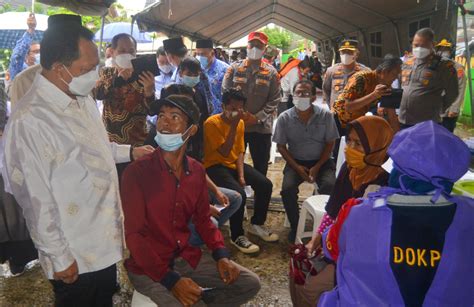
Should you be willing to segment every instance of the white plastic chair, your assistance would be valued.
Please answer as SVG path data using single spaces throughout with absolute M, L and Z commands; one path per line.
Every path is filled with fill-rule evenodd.
M 302 243 L 302 239 L 307 237 L 311 238 L 313 236 L 315 229 L 319 226 L 325 212 L 325 207 L 329 199 L 329 195 L 315 195 L 306 199 L 303 203 L 300 213 L 295 242 L 298 244 Z M 306 220 L 309 213 L 313 218 L 313 228 L 309 231 L 305 231 Z
M 158 307 L 158 305 L 153 302 L 150 298 L 142 294 L 135 290 L 134 290 L 132 298 L 131 307 Z

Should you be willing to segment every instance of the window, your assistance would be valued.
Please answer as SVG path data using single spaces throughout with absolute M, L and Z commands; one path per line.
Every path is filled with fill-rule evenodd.
M 322 51 L 322 42 L 318 42 L 317 45 L 317 49 L 318 53 L 322 53 L 323 49 Z
M 422 28 L 430 27 L 431 25 L 430 18 L 426 18 L 424 19 L 413 22 L 412 21 L 409 25 L 408 35 L 410 39 L 412 39 L 417 31 Z
M 330 49 L 330 42 L 328 39 L 325 43 L 325 49 L 326 51 L 330 51 L 331 47 Z
M 370 45 L 371 57 L 382 58 L 382 32 L 375 32 L 370 34 Z

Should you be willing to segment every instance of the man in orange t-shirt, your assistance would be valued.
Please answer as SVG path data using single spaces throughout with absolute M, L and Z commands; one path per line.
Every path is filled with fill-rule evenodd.
M 242 206 L 230 218 L 231 242 L 243 253 L 255 253 L 259 251 L 259 247 L 248 240 L 244 233 L 243 222 L 246 194 L 244 189 L 248 183 L 255 192 L 255 209 L 248 231 L 268 242 L 278 241 L 278 236 L 270 231 L 264 226 L 272 191 L 272 182 L 258 171 L 244 163 L 245 144 L 244 139 L 245 125 L 242 119 L 245 115 L 244 107 L 246 98 L 240 89 L 231 88 L 224 91 L 222 98 L 223 113 L 217 114 L 208 118 L 204 124 L 204 165 L 209 176 L 218 186 L 228 188 L 239 192 L 242 197 Z

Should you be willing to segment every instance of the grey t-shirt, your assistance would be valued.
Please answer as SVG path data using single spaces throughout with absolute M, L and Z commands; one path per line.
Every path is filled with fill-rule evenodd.
M 281 145 L 287 145 L 290 153 L 294 159 L 304 161 L 319 160 L 326 143 L 336 140 L 339 136 L 335 121 L 332 113 L 313 104 L 314 113 L 306 125 L 299 118 L 295 107 L 284 112 L 278 117 L 275 130 L 272 141 Z

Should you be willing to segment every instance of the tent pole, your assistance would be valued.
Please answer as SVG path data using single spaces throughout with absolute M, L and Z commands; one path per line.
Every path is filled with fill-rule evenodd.
M 99 56 L 102 58 L 103 55 L 105 58 L 105 51 L 103 49 L 103 45 L 102 47 L 103 42 L 103 38 L 105 22 L 105 15 L 103 15 L 101 19 L 101 30 L 100 34 L 99 49 L 101 51 Z
M 469 94 L 471 109 L 471 122 L 474 126 L 474 102 L 472 98 L 473 93 L 472 92 L 472 86 L 471 65 L 471 53 L 469 48 L 469 44 L 467 31 L 466 18 L 466 10 L 463 5 L 460 6 L 462 17 L 463 26 L 465 45 L 466 55 L 467 59 L 466 59 L 468 78 Z

